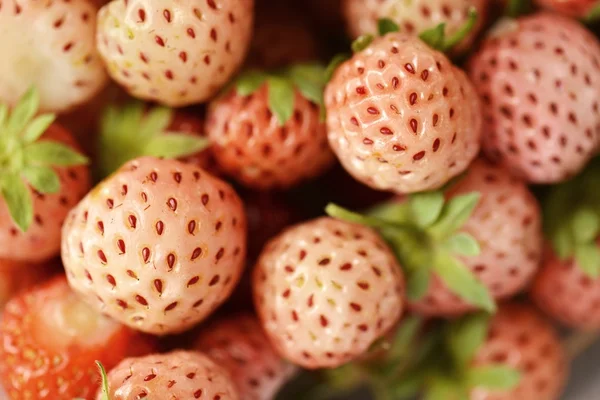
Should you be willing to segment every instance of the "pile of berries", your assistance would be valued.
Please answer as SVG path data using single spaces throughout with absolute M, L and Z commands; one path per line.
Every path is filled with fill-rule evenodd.
M 429 400 L 559 400 L 568 377 L 569 362 L 600 327 L 600 42 L 594 23 L 600 16 L 600 0 L 304 0 L 0 0 L 0 384 L 10 400 L 248 400 L 344 398 L 358 388 L 367 388 L 377 400 L 423 398 Z M 558 333 L 559 324 L 571 329 L 566 339 Z

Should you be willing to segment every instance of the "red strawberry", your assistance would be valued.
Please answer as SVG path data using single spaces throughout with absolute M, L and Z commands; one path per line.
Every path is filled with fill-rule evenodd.
M 34 117 L 38 107 L 39 99 L 37 91 L 30 89 L 10 113 L 5 105 L 0 104 L 0 186 L 0 259 L 8 259 L 26 262 L 40 262 L 58 255 L 60 247 L 60 233 L 63 222 L 70 209 L 87 193 L 90 184 L 88 167 L 84 166 L 88 159 L 77 153 L 79 148 L 71 134 L 58 125 L 52 123 L 54 116 L 47 114 Z
M 506 170 L 479 159 L 472 164 L 466 176 L 447 192 L 446 197 L 450 198 L 475 192 L 481 195 L 477 206 L 460 231 L 470 235 L 479 243 L 480 251 L 478 255 L 464 256 L 460 257 L 461 261 L 488 290 L 494 299 L 503 299 L 513 296 L 525 287 L 537 270 L 541 259 L 542 238 L 540 210 L 536 200 L 524 183 L 510 176 Z M 435 277 L 425 295 L 421 300 L 411 303 L 411 309 L 417 313 L 430 316 L 441 315 L 452 316 L 470 310 L 474 307 L 456 296 L 443 282 L 439 277 Z
M 155 399 L 196 399 L 219 400 L 239 400 L 238 395 L 226 371 L 201 353 L 188 351 L 176 351 L 166 354 L 156 354 L 143 357 L 125 359 L 108 373 L 108 393 L 97 392 L 97 400 L 108 399 L 112 400 Z
M 407 34 L 390 33 L 375 40 L 365 49 L 357 53 L 337 69 L 325 92 L 329 143 L 347 171 L 357 179 L 373 188 L 405 193 L 439 188 L 450 179 L 464 171 L 478 153 L 481 123 L 478 99 L 464 73 L 453 65 L 443 54 L 427 46 L 424 42 Z
M 116 173 L 101 183 L 71 212 L 63 229 L 62 258 L 71 286 L 96 308 L 125 324 L 145 332 L 163 335 L 183 331 L 204 319 L 230 295 L 242 272 L 246 250 L 246 221 L 241 201 L 230 186 L 193 165 L 175 161 L 146 157 L 127 163 Z
M 173 158 L 192 163 L 200 167 L 210 167 L 215 168 L 211 150 L 206 149 L 208 142 L 204 135 L 202 121 L 187 113 L 177 112 L 165 107 L 151 107 L 141 102 L 131 102 L 121 106 L 109 106 L 105 111 L 102 117 L 101 130 L 98 142 L 98 151 L 97 174 L 99 178 L 104 178 L 132 159 L 147 156 L 166 158 Z
M 269 400 L 274 399 L 278 391 L 295 372 L 295 367 L 283 361 L 273 348 L 265 335 L 259 322 L 255 317 L 249 314 L 240 314 L 216 322 L 206 327 L 197 339 L 194 347 L 203 352 L 219 365 L 229 372 L 238 390 L 241 400 Z
M 246 186 L 259 189 L 286 188 L 322 173 L 333 161 L 333 156 L 328 146 L 325 125 L 320 119 L 319 107 L 324 70 L 315 66 L 299 66 L 289 69 L 289 77 L 270 77 L 254 73 L 244 75 L 238 82 L 236 87 L 212 102 L 208 110 L 206 130 L 212 144 L 212 150 L 221 169 Z
M 597 0 L 535 0 L 542 7 L 567 15 L 575 17 L 587 17 L 591 12 L 597 8 L 599 4 Z
M 102 88 L 106 81 L 106 74 L 95 47 L 96 8 L 92 1 L 86 0 L 58 1 L 27 1 L 7 0 L 0 9 L 0 34 L 2 38 L 1 52 L 3 61 L 0 65 L 0 101 L 14 106 L 23 94 L 32 86 L 38 87 L 40 95 L 40 108 L 45 111 L 64 111 L 91 98 Z
M 355 38 L 367 34 L 373 34 L 377 32 L 379 20 L 386 18 L 390 19 L 399 25 L 402 32 L 416 36 L 422 32 L 436 27 L 442 23 L 446 24 L 447 34 L 451 35 L 457 33 L 469 19 L 469 13 L 471 9 L 477 10 L 479 16 L 476 28 L 471 31 L 468 36 L 464 38 L 457 50 L 467 50 L 469 45 L 473 42 L 478 32 L 483 26 L 488 5 L 488 0 L 416 0 L 408 1 L 386 0 L 343 0 L 342 7 L 345 13 L 346 23 L 351 36 Z
M 110 76 L 136 97 L 155 101 L 172 106 L 183 106 L 208 100 L 229 80 L 243 62 L 250 41 L 253 18 L 253 0 L 217 0 L 174 2 L 168 0 L 114 0 L 101 9 L 98 15 L 98 32 L 97 39 L 98 49 L 108 68 Z
M 503 164 L 515 174 L 533 183 L 551 183 L 558 182 L 578 173 L 595 153 L 600 142 L 600 85 L 600 45 L 597 39 L 577 22 L 558 15 L 541 13 L 509 21 L 500 26 L 470 61 L 470 75 L 485 104 L 484 112 L 489 132 L 483 138 L 483 149 L 490 158 Z
M 295 10 L 289 5 L 284 5 L 276 2 L 271 4 L 262 4 L 256 8 L 256 21 L 249 54 L 246 62 L 246 66 L 264 69 L 280 68 L 297 63 L 316 61 L 319 57 L 319 40 L 309 23 L 303 15 Z
M 567 360 L 565 352 L 553 327 L 540 316 L 538 312 L 529 306 L 517 304 L 506 304 L 501 306 L 498 313 L 492 318 L 485 343 L 477 351 L 473 363 L 477 367 L 488 367 L 500 364 L 517 370 L 521 375 L 519 384 L 510 391 L 494 390 L 482 387 L 472 389 L 470 395 L 470 400 L 512 400 L 516 399 L 539 400 L 558 400 L 560 396 L 568 374 Z
M 99 386 L 93 360 L 100 360 L 110 369 L 126 356 L 142 354 L 152 349 L 152 343 L 137 333 L 92 310 L 70 290 L 65 279 L 61 276 L 14 298 L 7 304 L 0 327 L 0 380 L 12 400 L 27 399 L 71 399 L 76 397 L 90 398 Z
M 0 260 L 0 314 L 10 298 L 19 293 L 41 282 L 51 276 L 56 270 L 53 263 L 37 264 L 29 264 L 6 260 Z
M 600 328 L 600 278 L 589 276 L 578 263 L 576 259 L 570 258 L 566 260 L 562 260 L 549 248 L 546 257 L 539 273 L 534 281 L 530 294 L 538 306 L 551 317 L 574 328 L 591 330 Z M 598 250 L 600 251 L 600 239 L 596 241 Z
M 363 226 L 329 218 L 320 218 L 288 229 L 267 244 L 258 262 L 254 273 L 253 286 L 256 308 L 264 329 L 274 346 L 283 357 L 308 369 L 336 367 L 346 363 L 360 356 L 368 350 L 372 343 L 385 334 L 397 323 L 402 313 L 403 306 L 404 283 L 401 271 L 390 250 L 379 236 L 372 230 Z

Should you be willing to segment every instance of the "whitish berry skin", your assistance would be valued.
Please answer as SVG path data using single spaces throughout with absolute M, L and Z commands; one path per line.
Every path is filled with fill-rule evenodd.
M 218 91 L 236 72 L 243 62 L 250 42 L 253 19 L 253 0 L 183 0 L 175 2 L 168 0 L 115 0 L 102 8 L 98 15 L 97 46 L 112 78 L 127 89 L 130 94 L 141 99 L 156 101 L 171 106 L 183 106 L 206 101 L 215 95 Z
M 56 256 L 60 253 L 61 229 L 69 211 L 85 196 L 90 187 L 90 177 L 89 168 L 84 165 L 68 167 L 53 167 L 54 171 L 58 174 L 61 186 L 57 193 L 40 194 L 30 188 L 33 204 L 34 218 L 32 223 L 26 232 L 22 232 L 13 222 L 4 199 L 0 198 L 0 259 L 6 259 L 24 262 L 41 262 Z M 70 133 L 57 124 L 52 124 L 39 140 L 53 141 L 64 144 L 78 151 L 79 147 Z
M 293 375 L 297 369 L 292 365 L 286 362 L 276 353 L 264 332 L 258 320 L 250 314 L 237 314 L 207 326 L 196 340 L 194 347 L 203 352 L 219 365 L 228 371 L 238 390 L 241 400 L 271 400 L 275 398 L 279 390 Z
M 270 111 L 268 103 L 269 86 L 265 84 L 250 96 L 242 96 L 235 90 L 213 101 L 209 108 L 207 119 L 206 132 L 212 143 L 211 149 L 220 169 L 245 185 L 256 189 L 287 188 L 320 174 L 333 163 L 334 157 L 328 144 L 325 124 L 320 119 L 319 106 L 309 101 L 296 90 L 295 99 L 294 114 L 284 125 L 280 124 L 277 116 Z
M 593 330 L 600 329 L 600 278 L 594 279 L 586 275 L 576 261 L 572 259 L 562 261 L 548 248 L 544 262 L 533 283 L 530 294 L 535 303 L 550 317 L 570 327 L 577 329 Z M 600 240 L 597 240 L 598 246 L 600 246 Z
M 478 99 L 466 76 L 441 53 L 433 50 L 420 40 L 405 34 L 397 33 L 375 39 L 371 45 L 340 66 L 326 88 L 325 96 L 329 142 L 345 169 L 358 180 L 376 189 L 407 193 L 439 188 L 450 179 L 464 171 L 478 153 L 481 130 L 481 119 Z
M 488 157 L 503 164 L 515 174 L 533 183 L 555 183 L 577 174 L 595 153 L 600 142 L 600 45 L 595 37 L 577 22 L 555 14 L 539 13 L 507 23 L 496 34 L 485 41 L 481 50 L 476 53 L 470 61 L 469 74 L 482 99 L 487 132 L 483 137 L 483 149 Z
M 342 0 L 342 6 L 349 33 L 354 38 L 367 34 L 375 34 L 378 30 L 378 21 L 383 18 L 391 19 L 399 25 L 401 32 L 417 36 L 424 31 L 434 28 L 442 23 L 446 23 L 446 34 L 450 36 L 456 33 L 469 20 L 469 9 L 474 8 L 478 13 L 477 25 L 460 44 L 457 50 L 466 50 L 473 41 L 484 24 L 488 5 L 488 0 L 416 0 L 408 1 L 386 0 Z
M 283 357 L 296 364 L 308 369 L 336 367 L 353 360 L 365 353 L 373 342 L 385 334 L 398 322 L 403 309 L 404 280 L 399 266 L 391 251 L 375 231 L 367 227 L 329 218 L 320 218 L 288 229 L 267 244 L 257 263 L 253 277 L 255 305 L 263 326 L 272 343 Z
M 574 17 L 585 17 L 592 11 L 593 7 L 598 5 L 598 0 L 536 0 L 536 3 L 541 7 Z
M 63 229 L 62 258 L 71 286 L 96 308 L 127 325 L 144 332 L 161 335 L 183 331 L 204 319 L 230 295 L 242 272 L 246 249 L 246 221 L 241 201 L 230 186 L 193 165 L 171 160 L 161 160 L 149 157 L 138 159 L 126 164 L 116 173 L 98 185 L 71 213 Z
M 521 378 L 519 385 L 511 391 L 492 391 L 482 388 L 474 388 L 470 394 L 470 400 L 512 400 L 516 399 L 539 400 L 558 400 L 568 376 L 568 360 L 559 338 L 552 325 L 547 321 L 532 306 L 516 304 L 503 304 L 496 315 L 492 318 L 486 342 L 477 352 L 474 362 L 475 367 L 501 363 L 520 372 Z
M 530 282 L 540 265 L 542 253 L 542 230 L 541 213 L 537 201 L 524 182 L 511 176 L 506 169 L 491 164 L 483 159 L 478 159 L 471 165 L 466 176 L 447 193 L 447 198 L 478 191 L 481 195 L 479 203 L 461 230 L 473 236 L 480 245 L 481 250 L 480 255 L 460 258 L 481 283 L 485 285 L 494 299 L 504 299 L 512 296 L 520 291 Z M 426 316 L 455 316 L 474 309 L 474 307 L 466 303 L 451 292 L 438 277 L 434 277 L 426 296 L 421 300 L 410 305 L 413 311 Z
M 0 9 L 0 50 L 3 60 L 0 64 L 0 102 L 15 105 L 21 96 L 32 86 L 38 89 L 40 96 L 40 111 L 63 112 L 90 99 L 103 87 L 107 80 L 103 64 L 95 48 L 96 7 L 91 1 L 83 0 L 62 1 L 56 0 L 38 1 L 4 0 Z
M 170 353 L 150 355 L 143 357 L 126 359 L 108 373 L 109 399 L 114 400 L 132 400 L 145 398 L 152 399 L 195 399 L 218 400 L 240 400 L 236 390 L 226 371 L 200 352 L 178 350 Z M 97 400 L 105 399 L 100 390 L 96 396 Z

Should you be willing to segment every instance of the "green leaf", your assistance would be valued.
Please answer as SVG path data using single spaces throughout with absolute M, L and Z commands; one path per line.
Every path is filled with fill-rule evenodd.
M 578 244 L 588 243 L 595 240 L 600 230 L 600 216 L 592 210 L 587 208 L 583 208 L 576 211 L 571 222 L 572 233 L 575 240 Z
M 445 238 L 452 234 L 464 225 L 473 212 L 479 201 L 481 196 L 479 192 L 473 192 L 467 194 L 456 196 L 447 201 L 445 204 L 440 217 L 435 224 L 431 226 L 428 230 L 433 236 L 439 239 Z
M 101 395 L 100 400 L 110 400 L 109 396 L 110 392 L 107 375 L 106 371 L 103 365 L 100 361 L 96 361 L 101 377 Z
M 168 128 L 173 118 L 173 112 L 170 108 L 164 107 L 155 107 L 142 116 L 137 129 L 132 132 L 123 132 L 123 134 L 128 134 L 132 135 L 138 130 L 137 136 L 142 140 L 149 140 L 165 132 Z
M 412 195 L 409 201 L 412 213 L 413 219 L 419 227 L 427 227 L 434 223 L 439 217 L 442 211 L 445 201 L 443 193 L 438 191 L 431 191 Z
M 429 288 L 431 277 L 431 271 L 427 268 L 418 268 L 413 271 L 407 272 L 407 297 L 412 301 L 418 301 L 422 299 L 426 294 Z
M 473 5 L 469 10 L 468 17 L 467 21 L 452 35 L 446 38 L 443 50 L 447 52 L 459 44 L 472 32 L 476 25 L 478 18 L 478 13 L 476 8 Z
M 518 386 L 522 377 L 520 371 L 505 365 L 489 365 L 487 366 L 474 367 L 467 370 L 466 378 L 468 386 L 471 388 L 481 387 L 493 391 L 510 391 Z
M 24 150 L 24 155 L 27 163 L 39 164 L 47 166 L 71 166 L 84 164 L 88 163 L 88 159 L 74 150 L 70 147 L 61 143 L 50 141 L 40 141 L 29 144 Z
M 209 143 L 208 139 L 194 135 L 179 133 L 165 133 L 165 134 L 154 137 L 147 143 L 143 150 L 143 155 L 171 159 L 180 158 L 192 155 L 202 150 L 207 147 Z
M 373 217 L 392 223 L 408 223 L 412 218 L 409 201 L 395 201 L 393 200 L 388 202 L 382 203 L 377 205 L 366 212 L 367 216 Z
M 600 274 L 600 248 L 596 245 L 593 241 L 592 243 L 581 244 L 575 247 L 575 258 L 579 267 L 580 267 L 582 271 L 592 279 L 596 279 Z
M 378 21 L 378 32 L 380 36 L 384 36 L 389 33 L 393 33 L 401 31 L 400 30 L 400 28 L 397 23 L 392 20 L 388 18 L 383 18 Z
M 434 261 L 434 270 L 439 277 L 450 290 L 468 303 L 489 312 L 495 312 L 496 306 L 488 290 L 463 263 L 453 256 L 442 250 L 437 250 Z
M 351 46 L 352 50 L 356 53 L 361 51 L 365 49 L 372 43 L 374 39 L 373 35 L 364 35 L 359 37 L 353 42 Z
M 561 260 L 565 260 L 573 255 L 575 248 L 575 243 L 571 230 L 568 226 L 563 226 L 554 232 L 551 238 L 554 249 Z
M 482 312 L 468 315 L 454 321 L 449 325 L 446 335 L 446 344 L 451 355 L 456 365 L 460 369 L 464 368 L 470 363 L 480 347 L 483 345 L 487 336 L 489 324 L 490 316 Z
M 390 224 L 386 222 L 374 217 L 364 215 L 351 211 L 330 202 L 325 209 L 325 213 L 331 217 L 375 228 L 389 228 Z
M 468 400 L 469 396 L 467 390 L 463 387 L 459 381 L 445 377 L 440 376 L 436 376 L 425 384 L 425 390 L 423 400 Z
M 299 65 L 291 68 L 289 72 L 289 75 L 292 81 L 305 98 L 319 105 L 324 105 L 323 96 L 326 81 L 325 80 L 325 68 L 320 65 Z
M 325 73 L 325 80 L 326 82 L 330 81 L 338 67 L 345 62 L 351 58 L 348 54 L 337 54 L 331 61 L 326 68 Z
M 444 50 L 445 36 L 445 31 L 446 23 L 440 23 L 435 27 L 428 30 L 423 31 L 419 36 L 420 39 L 434 49 L 440 50 Z
M 32 86 L 21 98 L 10 114 L 6 127 L 7 132 L 14 134 L 19 134 L 35 114 L 37 112 L 39 104 L 39 92 Z
M 475 238 L 469 234 L 465 232 L 459 232 L 449 237 L 443 244 L 445 249 L 446 249 L 452 253 L 465 256 L 476 256 L 480 254 L 481 250 L 479 244 Z
M 389 359 L 395 359 L 405 357 L 408 355 L 417 336 L 421 331 L 423 325 L 423 321 L 421 318 L 414 316 L 409 316 L 403 319 L 400 326 L 396 332 L 392 342 L 392 345 L 386 356 Z
M 23 133 L 22 139 L 24 143 L 32 143 L 39 139 L 48 128 L 52 124 L 57 117 L 53 114 L 45 114 L 37 117 L 27 125 Z
M 253 93 L 260 88 L 262 84 L 266 81 L 268 77 L 266 73 L 260 71 L 252 70 L 244 73 L 237 79 L 236 84 L 236 89 L 238 93 L 242 96 L 247 96 Z
M 30 225 L 33 219 L 33 204 L 29 189 L 17 173 L 3 172 L 0 183 L 0 188 L 12 219 L 22 232 L 26 232 Z
M 270 77 L 268 80 L 269 89 L 268 100 L 270 110 L 277 116 L 280 125 L 284 125 L 291 117 L 294 111 L 295 95 L 294 87 L 289 80 L 278 77 Z
M 594 22 L 600 19 L 600 4 L 596 4 L 591 10 L 584 18 L 584 21 L 590 23 L 590 22 Z
M 57 193 L 60 188 L 60 180 L 57 174 L 51 167 L 41 166 L 36 166 L 28 165 L 21 171 L 31 186 L 41 193 Z

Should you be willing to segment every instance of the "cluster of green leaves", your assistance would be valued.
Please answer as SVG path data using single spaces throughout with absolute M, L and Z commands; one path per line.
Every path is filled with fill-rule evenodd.
M 87 163 L 88 159 L 68 146 L 55 141 L 40 139 L 56 118 L 53 114 L 45 114 L 36 116 L 39 105 L 39 93 L 35 88 L 31 88 L 22 97 L 11 112 L 6 104 L 0 104 L 0 191 L 8 207 L 11 217 L 20 230 L 27 231 L 33 219 L 33 202 L 27 183 L 41 194 L 57 193 L 60 189 L 60 181 L 56 172 L 52 167 L 62 167 L 79 165 Z
M 553 187 L 544 202 L 544 228 L 547 236 L 552 242 L 555 251 L 561 260 L 565 260 L 574 257 L 581 269 L 593 279 L 600 277 L 600 247 L 596 242 L 600 234 L 600 192 L 597 187 L 600 180 L 600 158 L 593 160 L 583 173 L 571 180 Z
M 245 96 L 253 94 L 264 84 L 268 84 L 268 104 L 269 108 L 277 118 L 280 125 L 284 125 L 292 116 L 294 112 L 296 89 L 308 100 L 323 108 L 324 104 L 323 95 L 326 82 L 326 68 L 318 64 L 299 64 L 281 70 L 268 73 L 263 71 L 251 70 L 241 74 L 234 84 L 238 94 Z
M 99 137 L 99 156 L 96 173 L 99 179 L 109 175 L 129 160 L 143 156 L 150 156 L 166 158 L 176 158 L 185 157 L 196 153 L 208 146 L 208 139 L 196 135 L 174 132 L 168 130 L 173 118 L 173 110 L 163 107 L 157 107 L 147 110 L 143 102 L 134 101 L 121 107 L 109 106 L 104 112 L 101 124 L 101 133 Z
M 473 212 L 480 198 L 480 193 L 471 193 L 455 196 L 446 201 L 443 191 L 417 193 L 404 202 L 393 201 L 374 208 L 365 215 L 352 212 L 332 204 L 325 209 L 328 215 L 362 224 L 376 228 L 394 251 L 407 276 L 407 294 L 411 300 L 419 300 L 426 294 L 433 272 L 439 277 L 451 291 L 468 303 L 490 312 L 494 312 L 496 308 L 494 301 L 487 289 L 461 260 L 461 256 L 477 256 L 480 252 L 479 244 L 473 237 L 461 229 Z

